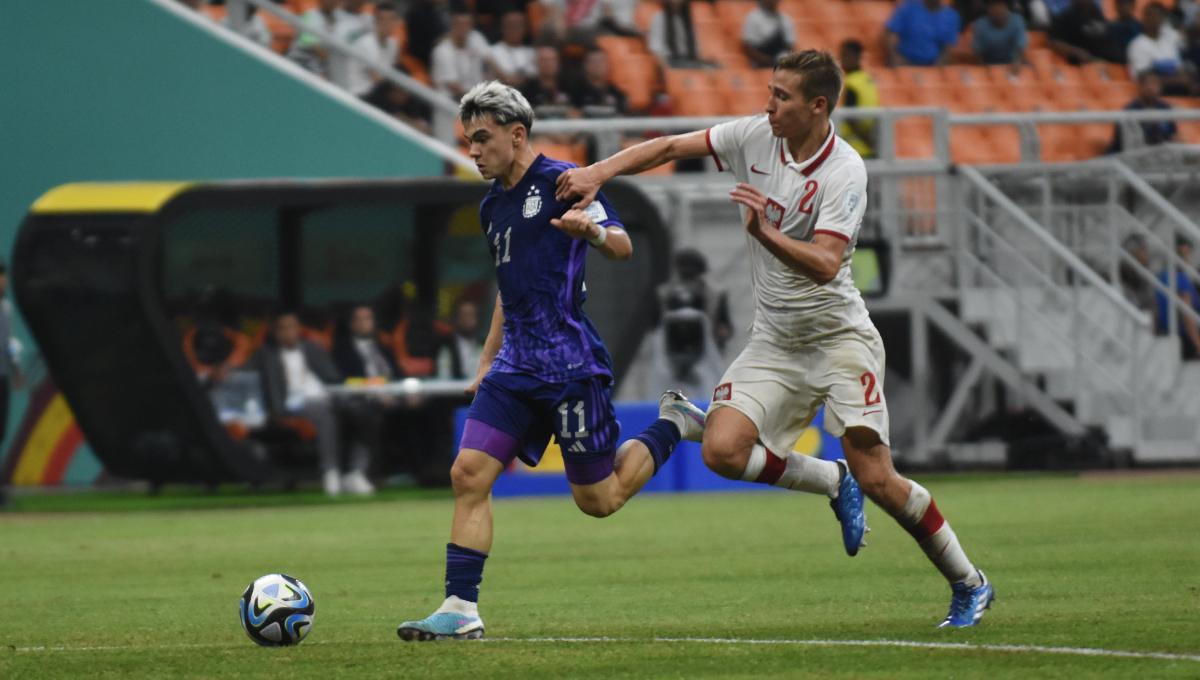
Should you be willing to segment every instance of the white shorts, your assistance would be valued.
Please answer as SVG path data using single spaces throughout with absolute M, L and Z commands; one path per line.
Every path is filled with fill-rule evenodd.
M 709 414 L 722 407 L 732 407 L 747 416 L 758 428 L 759 438 L 767 448 L 781 453 L 791 451 L 804 430 L 809 426 L 819 406 L 825 404 L 824 429 L 839 439 L 849 427 L 866 427 L 878 433 L 882 442 L 890 447 L 888 413 L 883 394 L 885 355 L 883 343 L 876 329 L 870 327 L 840 332 L 799 349 L 789 350 L 754 336 L 726 371 L 714 392 Z

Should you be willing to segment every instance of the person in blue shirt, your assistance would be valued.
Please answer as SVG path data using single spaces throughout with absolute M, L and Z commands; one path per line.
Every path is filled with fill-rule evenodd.
M 972 49 L 983 64 L 1010 64 L 1015 66 L 1025 63 L 1025 53 L 1028 43 L 1026 26 L 1023 18 L 1018 14 L 1012 12 L 1007 0 L 988 0 L 986 14 L 977 19 L 973 24 L 973 40 Z
M 660 402 L 660 418 L 641 434 L 617 447 L 619 428 L 611 402 L 613 375 L 610 357 L 593 324 L 581 310 L 586 296 L 584 271 L 589 246 L 608 259 L 625 260 L 632 256 L 632 243 L 611 203 L 602 195 L 584 209 L 571 208 L 573 202 L 556 200 L 557 177 L 574 165 L 535 154 L 528 141 L 534 112 L 520 91 L 493 80 L 475 86 L 461 98 L 460 114 L 471 156 L 484 179 L 494 180 L 480 207 L 480 224 L 493 258 L 499 291 L 490 329 L 470 393 L 474 395 L 451 476 L 456 504 L 446 556 L 445 599 L 441 607 L 426 619 L 401 623 L 397 632 L 403 640 L 479 639 L 485 630 L 477 606 L 483 567 L 492 545 L 491 489 L 500 474 L 515 458 L 536 466 L 551 436 L 558 442 L 575 502 L 584 513 L 600 518 L 614 513 L 662 467 L 685 432 L 701 428 L 705 414 L 675 392 L 666 392 Z
M 957 11 L 951 7 L 942 5 L 941 0 L 908 0 L 896 8 L 886 25 L 889 58 L 892 66 L 907 65 L 930 66 L 944 63 L 947 49 L 957 43 L 961 23 Z
M 1181 339 L 1182 355 L 1185 360 L 1200 358 L 1200 330 L 1191 315 L 1181 312 L 1177 316 L 1177 331 Z M 1178 296 L 1181 304 L 1189 305 L 1193 311 L 1200 313 L 1200 293 L 1197 289 L 1197 282 L 1193 280 L 1187 272 L 1177 267 L 1175 277 L 1174 290 Z M 1165 333 L 1169 331 L 1169 318 L 1170 308 L 1166 295 L 1160 291 L 1155 294 L 1157 306 L 1157 327 L 1159 331 Z M 1193 244 L 1188 239 L 1180 238 L 1176 242 L 1176 253 L 1181 260 L 1194 267 L 1192 258 Z M 1164 285 L 1171 286 L 1169 269 L 1163 269 L 1158 278 Z
M 1151 110 L 1168 110 L 1173 107 L 1161 97 L 1162 87 L 1160 77 L 1152 71 L 1144 71 L 1137 76 L 1138 96 L 1123 108 L 1128 111 Z M 1177 134 L 1177 126 L 1172 120 L 1142 121 L 1143 144 L 1148 145 L 1157 145 L 1174 141 Z M 1109 153 L 1121 152 L 1125 145 L 1120 124 L 1114 124 L 1113 139 L 1108 149 Z

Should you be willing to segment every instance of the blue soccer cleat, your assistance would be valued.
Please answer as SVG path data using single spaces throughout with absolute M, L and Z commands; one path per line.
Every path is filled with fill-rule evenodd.
M 964 583 L 957 583 L 952 585 L 952 600 L 949 612 L 944 620 L 939 624 L 938 628 L 951 627 L 967 627 L 976 625 L 995 599 L 994 589 L 982 571 L 977 571 L 982 582 L 979 586 L 972 587 Z
M 482 619 L 477 615 L 438 611 L 423 620 L 403 622 L 397 629 L 398 636 L 404 641 L 429 641 L 450 639 L 461 640 L 481 639 L 484 634 L 484 625 Z
M 842 471 L 838 496 L 830 501 L 830 505 L 841 525 L 845 551 L 850 556 L 855 556 L 860 548 L 866 545 L 863 539 L 865 534 L 869 529 L 866 525 L 864 502 L 862 492 L 857 482 L 851 473 L 845 460 L 838 460 L 837 463 Z

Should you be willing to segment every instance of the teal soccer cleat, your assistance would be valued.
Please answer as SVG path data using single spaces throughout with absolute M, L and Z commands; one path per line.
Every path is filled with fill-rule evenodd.
M 397 629 L 398 636 L 405 641 L 429 641 L 450 639 L 461 640 L 481 639 L 484 635 L 484 625 L 480 616 L 450 612 L 436 612 L 423 620 L 403 622 Z
M 972 587 L 964 583 L 957 583 L 952 585 L 952 600 L 949 612 L 944 620 L 939 624 L 938 628 L 951 627 L 967 627 L 976 625 L 995 599 L 994 589 L 982 571 L 978 571 L 981 581 L 980 586 Z
M 869 529 L 866 525 L 864 502 L 862 492 L 844 460 L 838 460 L 837 463 L 842 471 L 838 496 L 830 501 L 830 505 L 841 525 L 844 548 L 848 556 L 855 556 L 860 548 L 866 545 L 863 539 L 865 534 Z

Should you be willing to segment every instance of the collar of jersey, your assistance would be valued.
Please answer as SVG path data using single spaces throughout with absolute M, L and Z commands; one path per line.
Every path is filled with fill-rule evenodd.
M 790 150 L 787 149 L 787 139 L 780 137 L 780 159 L 783 166 L 795 169 L 805 176 L 809 176 L 818 169 L 831 153 L 836 142 L 834 128 L 831 123 L 829 134 L 816 153 L 802 163 L 798 163 L 791 159 Z
M 494 180 L 493 186 L 496 191 L 501 194 L 509 195 L 513 194 L 525 184 L 527 180 L 531 177 L 534 170 L 545 158 L 544 154 L 539 153 L 518 182 L 514 184 L 512 188 L 506 189 L 498 178 Z

